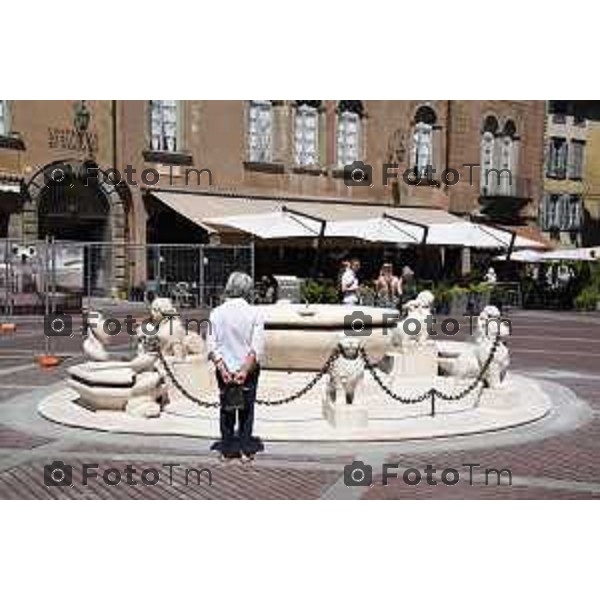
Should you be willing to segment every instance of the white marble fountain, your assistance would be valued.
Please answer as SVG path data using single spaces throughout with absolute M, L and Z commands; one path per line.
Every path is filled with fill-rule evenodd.
M 405 321 L 388 309 L 334 305 L 301 305 L 281 303 L 264 307 L 266 351 L 258 391 L 259 400 L 273 401 L 287 397 L 308 384 L 336 348 L 338 352 L 327 373 L 306 393 L 294 401 L 276 406 L 257 405 L 255 433 L 265 440 L 358 441 L 399 440 L 470 434 L 513 427 L 542 418 L 550 410 L 550 401 L 534 380 L 508 372 L 509 355 L 505 342 L 509 333 L 506 324 L 496 321 L 500 314 L 496 307 L 486 307 L 479 316 L 476 336 L 469 342 L 442 342 L 428 336 L 425 321 L 434 302 L 433 293 L 423 292 L 407 305 Z M 184 390 L 206 402 L 215 403 L 219 395 L 203 337 L 187 331 L 168 299 L 158 298 L 152 305 L 151 318 L 158 326 L 158 335 L 146 336 L 140 330 L 137 355 L 131 360 L 115 361 L 107 347 L 111 338 L 103 333 L 103 315 L 98 315 L 83 347 L 88 361 L 70 368 L 65 388 L 42 400 L 38 411 L 50 420 L 70 426 L 116 432 L 219 438 L 218 410 L 196 404 L 175 386 L 157 352 L 159 348 L 170 371 Z M 434 417 L 430 398 L 418 403 L 401 403 L 383 390 L 405 399 L 415 398 L 434 388 L 445 395 L 455 395 L 468 388 L 488 360 L 497 333 L 500 339 L 481 383 L 458 401 L 436 400 Z M 365 366 L 363 348 L 373 363 L 378 363 L 377 380 Z M 364 325 L 371 330 L 369 335 L 348 335 L 352 327 L 357 334 Z M 415 334 L 415 320 L 423 325 Z

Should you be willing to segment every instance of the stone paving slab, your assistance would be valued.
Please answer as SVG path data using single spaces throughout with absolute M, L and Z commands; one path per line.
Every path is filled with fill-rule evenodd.
M 83 460 L 77 460 L 69 463 L 72 468 L 73 486 L 49 487 L 44 484 L 44 462 L 37 461 L 14 467 L 0 473 L 0 499 L 290 499 L 317 499 L 339 476 L 339 471 L 294 469 L 235 464 L 217 465 L 199 462 L 185 463 L 170 469 L 154 462 L 97 461 L 100 475 L 108 468 L 117 469 L 123 473 L 129 463 L 138 471 L 133 477 L 138 485 L 126 485 L 124 474 L 121 484 L 109 486 L 102 478 L 90 480 L 89 485 L 82 485 L 81 478 Z M 156 485 L 142 485 L 141 478 L 142 470 L 156 468 L 161 477 Z M 190 472 L 186 480 L 185 468 L 199 470 L 209 468 L 212 474 L 212 485 L 208 484 L 207 473 L 200 474 L 200 485 L 196 473 Z M 165 463 L 176 462 L 165 459 Z
M 49 438 L 45 438 L 37 435 L 32 435 L 0 424 L 0 449 L 31 449 L 53 441 Z
M 366 491 L 362 499 L 371 500 L 504 500 L 585 500 L 600 499 L 600 493 L 550 489 L 531 486 L 493 486 L 477 485 L 471 486 L 459 483 L 455 486 L 446 486 L 442 485 L 432 486 L 425 484 L 413 488 L 402 484 L 393 484 L 386 486 L 376 485 Z

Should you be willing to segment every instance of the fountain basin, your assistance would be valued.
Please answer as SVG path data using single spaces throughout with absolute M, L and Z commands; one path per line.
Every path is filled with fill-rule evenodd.
M 398 310 L 361 306 L 329 305 L 307 305 L 281 302 L 276 304 L 262 307 L 265 323 L 265 356 L 262 364 L 266 369 L 298 371 L 315 371 L 321 368 L 341 338 L 353 322 L 358 329 L 362 318 L 364 329 L 359 337 L 364 341 L 367 352 L 374 360 L 380 360 L 389 348 L 392 329 L 399 317 Z

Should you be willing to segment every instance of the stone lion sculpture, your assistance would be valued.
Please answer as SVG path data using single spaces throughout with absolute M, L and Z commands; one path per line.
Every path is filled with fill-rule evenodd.
M 441 367 L 447 374 L 462 378 L 472 378 L 477 376 L 490 356 L 496 337 L 500 338 L 492 360 L 483 377 L 484 384 L 491 389 L 500 386 L 506 375 L 510 362 L 509 352 L 503 340 L 510 334 L 510 330 L 505 321 L 501 320 L 501 314 L 498 308 L 494 306 L 486 306 L 481 312 L 477 320 L 477 329 L 472 343 L 453 361 Z
M 338 389 L 342 390 L 347 404 L 353 404 L 357 387 L 364 378 L 364 363 L 361 356 L 362 341 L 356 337 L 344 335 L 340 338 L 337 346 L 339 353 L 330 368 L 326 391 L 327 397 L 332 403 L 336 402 Z

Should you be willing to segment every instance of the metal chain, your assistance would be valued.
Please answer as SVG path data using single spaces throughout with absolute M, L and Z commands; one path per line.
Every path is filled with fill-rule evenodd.
M 207 408 L 216 408 L 221 404 L 217 401 L 206 401 L 193 395 L 186 389 L 183 386 L 177 379 L 170 366 L 166 360 L 159 346 L 157 349 L 158 356 L 164 368 L 167 375 L 179 392 L 183 394 L 188 399 L 202 407 Z
M 477 386 L 483 382 L 483 379 L 493 360 L 500 342 L 500 336 L 496 334 L 492 347 L 488 356 L 478 375 L 471 383 L 471 384 L 461 391 L 454 394 L 445 394 L 436 390 L 435 391 L 437 396 L 443 400 L 452 402 L 460 400 L 465 397 L 477 388 Z
M 256 399 L 257 404 L 268 406 L 277 406 L 289 403 L 301 397 L 313 388 L 318 382 L 329 370 L 333 361 L 339 356 L 339 350 L 335 349 L 331 354 L 318 373 L 302 388 L 296 392 L 286 397 L 275 400 L 266 400 Z M 205 408 L 216 408 L 221 404 L 217 401 L 206 401 L 197 397 L 187 390 L 183 386 L 177 379 L 170 366 L 159 348 L 158 349 L 158 355 L 167 375 L 177 389 L 187 398 L 193 402 Z
M 318 373 L 313 378 L 313 379 L 302 388 L 290 396 L 281 399 L 270 401 L 257 399 L 255 403 L 267 406 L 277 406 L 292 402 L 311 390 L 318 382 L 329 370 L 332 364 L 338 356 L 340 352 L 337 348 L 331 354 Z
M 431 394 L 431 390 L 424 393 L 415 398 L 405 397 L 395 393 L 381 378 L 380 374 L 378 372 L 378 368 L 375 363 L 370 360 L 366 352 L 365 348 L 361 348 L 361 354 L 367 369 L 371 374 L 376 382 L 386 394 L 398 402 L 406 404 L 414 404 L 419 403 L 427 399 Z
M 447 394 L 435 388 L 433 388 L 414 398 L 405 397 L 395 393 L 384 382 L 378 372 L 378 368 L 375 363 L 370 360 L 364 348 L 360 349 L 366 367 L 370 372 L 376 382 L 385 393 L 393 399 L 399 402 L 407 404 L 415 404 L 436 396 L 443 400 L 452 402 L 457 401 L 462 399 L 475 390 L 482 381 L 493 360 L 500 342 L 500 337 L 497 335 L 494 340 L 490 353 L 475 379 L 465 388 L 459 392 L 454 394 Z
M 365 366 L 381 389 L 391 398 L 403 404 L 417 404 L 435 396 L 443 400 L 454 402 L 462 399 L 473 391 L 482 383 L 483 379 L 493 360 L 501 339 L 496 336 L 489 354 L 477 377 L 465 388 L 456 394 L 447 394 L 435 388 L 430 389 L 415 397 L 408 397 L 397 394 L 384 382 L 379 373 L 378 365 L 370 360 L 365 348 L 359 349 L 364 362 Z M 339 355 L 340 351 L 335 349 L 319 371 L 304 387 L 290 395 L 276 400 L 266 400 L 256 399 L 256 403 L 265 406 L 278 406 L 293 402 L 310 391 L 329 370 L 332 364 Z M 217 401 L 205 401 L 189 392 L 177 379 L 170 366 L 159 348 L 157 348 L 158 355 L 167 375 L 178 390 L 188 399 L 204 408 L 216 408 L 221 404 Z

